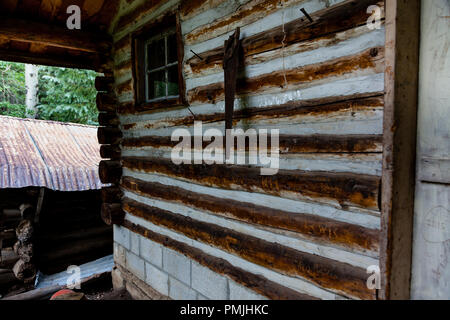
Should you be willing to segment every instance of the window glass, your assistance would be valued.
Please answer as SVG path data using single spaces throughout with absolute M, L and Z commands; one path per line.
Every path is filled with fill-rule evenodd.
M 147 46 L 147 50 L 148 68 L 150 70 L 165 66 L 165 42 L 164 38 L 159 40 L 151 43 Z
M 168 96 L 175 96 L 179 94 L 178 83 L 178 65 L 177 65 L 170 67 L 168 70 Z
M 156 99 L 158 98 L 165 97 L 166 95 L 166 72 L 167 71 L 163 70 L 162 71 L 158 71 L 149 73 L 148 78 L 148 100 Z
M 149 39 L 145 48 L 147 61 L 146 66 L 146 71 L 147 75 L 146 80 L 146 88 L 147 92 L 146 97 L 148 103 L 154 100 L 161 100 L 165 98 L 173 98 L 179 96 L 179 85 L 177 39 L 175 31 L 163 33 L 158 37 L 153 40 Z
M 167 37 L 168 55 L 168 61 L 166 62 L 171 63 L 175 62 L 178 60 L 177 51 L 177 43 L 176 34 L 171 34 L 171 35 Z

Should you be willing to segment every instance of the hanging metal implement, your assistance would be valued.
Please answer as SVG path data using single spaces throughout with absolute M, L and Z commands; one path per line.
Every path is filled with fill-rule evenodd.
M 236 88 L 237 76 L 239 64 L 240 50 L 240 28 L 237 28 L 235 33 L 231 35 L 229 39 L 225 41 L 225 50 L 224 54 L 223 65 L 225 76 L 225 129 L 232 129 L 233 123 L 233 113 Z

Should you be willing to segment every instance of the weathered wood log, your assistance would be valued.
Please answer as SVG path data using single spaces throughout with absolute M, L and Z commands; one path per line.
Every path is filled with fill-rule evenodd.
M 102 188 L 101 192 L 102 200 L 103 203 L 120 203 L 121 200 L 123 196 L 123 193 L 120 188 L 116 187 L 104 187 L 106 188 Z
M 16 264 L 14 266 L 12 270 L 14 274 L 17 279 L 22 281 L 25 283 L 30 283 L 35 279 L 37 272 L 37 270 L 34 264 L 30 263 L 28 263 L 22 260 L 18 260 Z
M 21 218 L 21 213 L 19 209 L 4 209 L 2 214 L 0 217 L 0 221 L 5 222 L 9 221 L 13 221 L 20 220 Z
M 120 125 L 120 121 L 118 117 L 117 118 L 117 114 L 109 112 L 100 112 L 98 117 L 98 121 L 100 125 L 100 126 L 115 127 L 119 125 Z
M 119 145 L 102 145 L 100 149 L 100 154 L 102 158 L 106 159 L 119 160 L 121 156 L 121 147 L 120 149 Z
M 122 209 L 122 207 L 120 203 L 111 204 L 107 203 L 102 204 L 101 216 L 103 220 L 107 225 L 111 225 L 116 224 L 120 225 L 124 222 L 125 213 Z
M 21 241 L 17 241 L 15 245 L 14 246 L 14 252 L 18 255 L 20 259 L 27 263 L 31 262 L 34 256 L 34 245 L 31 243 L 22 243 Z
M 95 79 L 95 87 L 97 91 L 104 92 L 110 92 L 112 91 L 112 87 L 114 83 L 114 79 L 115 78 L 111 77 L 100 76 Z
M 110 93 L 98 93 L 96 99 L 97 109 L 102 112 L 116 112 L 117 101 L 115 95 Z
M 110 37 L 105 33 L 93 33 L 82 30 L 68 30 L 65 28 L 52 25 L 35 22 L 29 20 L 15 19 L 7 17 L 1 17 L 0 22 L 0 28 L 2 31 L 2 36 L 10 40 L 14 40 L 40 44 L 44 43 L 50 46 L 86 52 L 97 53 L 106 53 L 112 45 Z
M 123 136 L 121 130 L 117 128 L 107 127 L 99 127 L 97 133 L 98 140 L 100 144 L 119 144 Z
M 15 238 L 16 236 L 15 230 L 5 230 L 0 232 L 0 241 L 3 240 L 10 240 Z
M 23 243 L 27 243 L 31 241 L 33 236 L 34 230 L 33 223 L 29 220 L 22 220 L 16 229 L 16 233 L 18 240 L 22 242 Z
M 15 253 L 13 248 L 7 248 L 1 250 L 0 259 L 0 268 L 5 268 L 9 269 L 13 267 L 15 263 L 19 260 L 19 256 Z
M 22 204 L 19 208 L 21 215 L 22 219 L 32 220 L 35 214 L 35 207 L 30 204 Z
M 122 176 L 122 167 L 120 162 L 118 161 L 112 161 L 104 160 L 100 162 L 99 169 L 99 173 L 100 179 L 102 183 L 110 183 L 115 184 L 119 183 L 120 180 Z

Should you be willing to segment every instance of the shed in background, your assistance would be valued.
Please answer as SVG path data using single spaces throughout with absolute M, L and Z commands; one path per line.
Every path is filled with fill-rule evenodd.
M 103 185 L 98 177 L 98 164 L 100 160 L 99 145 L 97 139 L 97 128 L 92 126 L 0 116 L 0 246 L 1 252 L 0 269 L 9 270 L 10 277 L 4 276 L 4 283 L 0 282 L 0 288 L 2 295 L 17 279 L 32 284 L 38 270 L 45 274 L 50 274 L 65 270 L 68 266 L 81 264 L 112 254 L 112 228 L 104 224 L 100 216 L 101 202 L 100 190 Z

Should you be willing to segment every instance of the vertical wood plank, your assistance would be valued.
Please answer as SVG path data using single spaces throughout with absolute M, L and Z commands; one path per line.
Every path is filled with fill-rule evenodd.
M 420 0 L 386 0 L 386 10 L 385 95 L 384 136 L 383 170 L 382 181 L 382 203 L 380 268 L 381 272 L 382 288 L 379 293 L 379 299 L 409 299 L 410 290 L 412 244 L 412 235 L 414 200 L 416 144 L 417 118 L 420 14 Z

